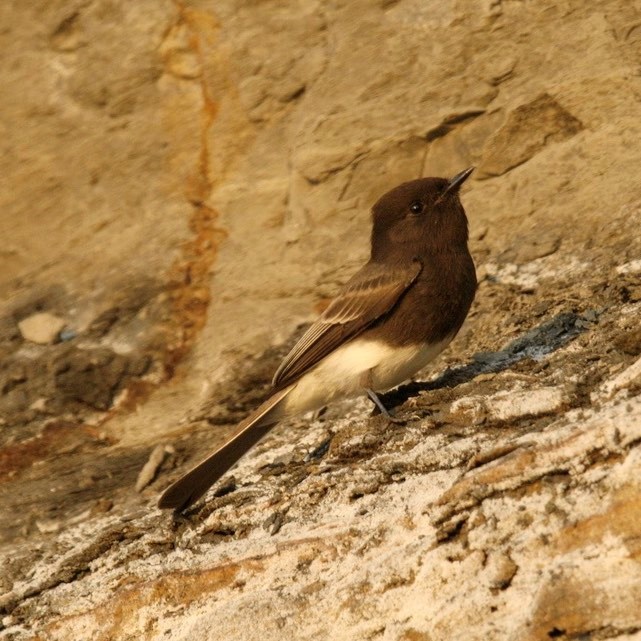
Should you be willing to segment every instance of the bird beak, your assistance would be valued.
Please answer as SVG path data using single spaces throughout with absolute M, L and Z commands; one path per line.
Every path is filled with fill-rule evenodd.
M 472 173 L 476 167 L 470 167 L 454 176 L 449 182 L 448 186 L 438 198 L 434 204 L 435 205 L 441 202 L 444 198 L 450 194 L 456 194 L 459 190 L 462 185 Z
M 458 192 L 463 183 L 467 180 L 472 173 L 476 167 L 470 167 L 454 176 L 450 181 L 449 184 L 444 192 L 441 196 L 441 198 L 448 194 Z

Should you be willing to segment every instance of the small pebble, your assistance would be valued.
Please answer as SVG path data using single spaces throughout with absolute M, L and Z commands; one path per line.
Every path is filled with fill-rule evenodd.
M 492 589 L 504 590 L 509 587 L 518 570 L 516 563 L 505 553 L 496 552 L 489 555 L 488 565 L 490 585 Z
M 152 482 L 156 475 L 158 469 L 164 460 L 167 452 L 164 445 L 157 445 L 152 451 L 147 462 L 145 463 L 138 476 L 135 487 L 137 492 L 141 492 L 148 484 Z
M 34 314 L 22 320 L 18 323 L 18 327 L 24 339 L 31 342 L 44 345 L 55 342 L 65 325 L 65 321 L 57 316 L 46 312 Z
M 78 336 L 78 334 L 75 330 L 71 329 L 64 329 L 60 332 L 59 337 L 60 341 L 64 342 L 67 341 L 72 340 Z

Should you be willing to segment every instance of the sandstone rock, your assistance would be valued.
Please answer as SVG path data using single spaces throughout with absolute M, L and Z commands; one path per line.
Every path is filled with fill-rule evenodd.
M 141 492 L 154 478 L 167 453 L 165 445 L 157 445 L 152 451 L 147 462 L 145 464 L 141 470 L 136 481 L 135 488 L 137 492 Z
M 1 2 L 0 195 L 0 611 L 0 637 L 16 641 L 88 639 L 377 639 L 396 640 L 633 639 L 639 635 L 640 492 L 638 343 L 641 196 L 639 181 L 641 31 L 636 3 L 614 0 L 510 2 L 318 0 L 302 3 L 121 0 Z M 417 383 L 389 395 L 406 426 L 387 425 L 364 401 L 331 406 L 322 416 L 279 425 L 192 513 L 175 519 L 154 509 L 159 491 L 223 439 L 267 391 L 270 376 L 293 340 L 368 255 L 369 207 L 387 188 L 420 175 L 450 175 L 471 164 L 479 168 L 462 193 L 481 282 L 474 306 L 458 337 Z M 77 336 L 42 350 L 22 341 L 15 322 L 38 309 L 63 309 Z M 161 444 L 175 442 L 175 455 L 156 468 Z
M 448 420 L 461 424 L 479 425 L 486 420 L 507 421 L 528 416 L 537 416 L 557 412 L 562 409 L 567 400 L 563 389 L 556 387 L 548 387 L 518 391 L 503 391 L 487 397 L 472 396 L 459 399 L 450 406 L 447 415 Z
M 616 272 L 619 274 L 632 274 L 636 273 L 641 272 L 641 259 L 637 259 L 623 264 L 616 267 Z
M 557 412 L 562 409 L 567 397 L 562 388 L 549 388 L 531 389 L 514 393 L 509 391 L 498 394 L 488 400 L 487 405 L 490 416 L 498 420 L 512 420 L 519 417 L 530 416 L 536 416 L 549 413 Z
M 614 377 L 602 384 L 598 390 L 592 393 L 592 401 L 597 402 L 610 399 L 618 392 L 624 389 L 631 387 L 641 379 L 641 357 L 629 367 Z
M 450 405 L 447 416 L 448 420 L 460 424 L 466 424 L 479 425 L 484 422 L 487 416 L 487 409 L 485 399 L 478 397 L 463 397 Z
M 548 94 L 543 94 L 526 104 L 520 105 L 508 114 L 505 124 L 487 141 L 483 161 L 478 170 L 479 176 L 486 177 L 500 175 L 527 161 L 548 144 L 564 140 L 577 134 L 583 127 L 582 123 Z
M 65 320 L 47 312 L 43 312 L 34 314 L 18 322 L 18 326 L 24 339 L 39 344 L 49 344 L 54 342 L 65 325 Z
M 494 589 L 504 590 L 509 587 L 518 570 L 518 567 L 507 553 L 491 553 L 488 560 L 488 566 L 490 569 L 490 586 Z

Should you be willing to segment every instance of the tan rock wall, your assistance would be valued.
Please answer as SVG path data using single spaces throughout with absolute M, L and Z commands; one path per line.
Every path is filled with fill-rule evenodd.
M 26 0 L 1 4 L 0 200 L 0 639 L 379 639 L 405 641 L 459 639 L 641 639 L 640 457 L 641 162 L 641 7 L 623 0 L 552 2 L 433 0 L 220 1 Z M 408 425 L 398 428 L 370 415 L 365 401 L 330 407 L 324 416 L 283 423 L 199 509 L 177 522 L 153 507 L 159 491 L 188 464 L 214 446 L 264 394 L 271 374 L 299 326 L 311 319 L 367 255 L 370 205 L 386 188 L 420 175 L 449 175 L 472 164 L 478 167 L 463 194 L 481 286 L 468 321 L 452 347 L 412 385 L 387 396 Z M 52 317 L 38 342 L 24 329 Z

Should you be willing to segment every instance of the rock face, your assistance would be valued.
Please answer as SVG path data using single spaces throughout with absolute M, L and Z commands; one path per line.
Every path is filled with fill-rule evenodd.
M 380 1 L 256 2 L 77 0 L 62 2 L 27 0 L 0 6 L 2 58 L 0 229 L 0 639 L 363 639 L 414 641 L 464 639 L 641 639 L 641 210 L 641 75 L 641 10 L 624 0 L 551 2 Z M 480 285 L 469 319 L 453 345 L 414 382 L 386 396 L 407 425 L 389 425 L 363 402 L 332 406 L 320 418 L 305 417 L 280 425 L 190 513 L 177 519 L 154 508 L 159 491 L 213 446 L 266 394 L 270 377 L 287 347 L 367 255 L 370 205 L 390 186 L 423 175 L 451 175 L 472 164 L 478 169 L 463 191 Z M 44 316 L 65 320 L 47 340 L 31 340 L 20 321 Z

